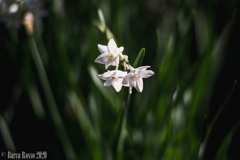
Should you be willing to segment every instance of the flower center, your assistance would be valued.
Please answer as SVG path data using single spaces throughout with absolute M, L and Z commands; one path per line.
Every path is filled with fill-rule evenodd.
M 111 77 L 111 78 L 112 83 L 115 79 L 116 81 L 116 77 Z
M 115 58 L 114 57 L 114 56 L 111 52 L 109 55 L 110 60 L 111 59 Z
M 135 74 L 131 76 L 133 77 L 132 78 L 134 81 L 139 79 L 139 75 Z

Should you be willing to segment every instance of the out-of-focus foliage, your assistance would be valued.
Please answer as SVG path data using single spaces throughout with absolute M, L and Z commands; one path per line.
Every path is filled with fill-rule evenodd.
M 113 0 L 44 0 L 0 0 L 0 49 L 1 88 L 0 123 L 0 152 L 12 151 L 12 153 L 46 151 L 48 159 L 110 160 L 114 159 L 135 160 L 187 160 L 204 159 L 215 160 L 235 160 L 240 159 L 239 149 L 240 119 L 239 105 L 240 87 L 239 83 L 240 53 L 240 0 L 135 0 L 131 1 Z M 116 139 L 119 133 L 119 129 L 123 108 L 126 103 L 128 88 L 124 88 L 118 93 L 111 87 L 104 87 L 100 79 L 95 76 L 105 71 L 104 66 L 93 62 L 100 53 L 96 44 L 106 45 L 110 38 L 114 38 L 119 46 L 124 46 L 124 54 L 128 55 L 129 61 L 133 65 L 136 58 L 140 61 L 143 56 L 137 58 L 138 52 L 145 52 L 141 65 L 149 65 L 156 75 L 144 80 L 144 88 L 142 94 L 133 89 L 126 118 L 126 125 L 123 129 L 123 136 L 120 140 L 120 149 L 116 151 Z M 28 35 L 22 22 L 26 12 L 31 12 L 34 17 L 34 35 Z

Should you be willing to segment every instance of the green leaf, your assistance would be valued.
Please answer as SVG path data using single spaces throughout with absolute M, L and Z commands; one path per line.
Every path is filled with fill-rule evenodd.
M 109 40 L 113 38 L 114 39 L 116 40 L 114 35 L 111 31 L 106 25 L 105 20 L 103 13 L 101 9 L 98 9 L 98 14 L 100 22 L 98 21 L 93 21 L 93 23 L 101 32 L 105 34 L 107 39 Z
M 141 65 L 142 62 L 145 54 L 145 48 L 142 48 L 138 54 L 138 55 L 135 60 L 133 64 L 134 69 L 135 68 Z
M 112 38 L 116 40 L 115 37 L 109 28 L 104 25 L 103 23 L 99 23 L 98 21 L 93 21 L 93 25 L 94 25 L 103 33 L 105 33 L 106 37 L 108 40 L 112 39 Z

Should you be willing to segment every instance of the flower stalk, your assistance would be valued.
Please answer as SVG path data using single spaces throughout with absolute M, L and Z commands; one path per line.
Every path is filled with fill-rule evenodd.
M 124 138 L 124 130 L 126 129 L 127 119 L 128 112 L 129 106 L 131 95 L 130 93 L 127 93 L 127 96 L 126 96 L 124 105 L 122 109 L 122 113 L 119 126 L 117 131 L 117 135 L 115 141 L 114 140 L 113 152 L 113 156 L 115 160 L 120 159 L 121 159 L 122 148 L 123 148 L 125 136 Z

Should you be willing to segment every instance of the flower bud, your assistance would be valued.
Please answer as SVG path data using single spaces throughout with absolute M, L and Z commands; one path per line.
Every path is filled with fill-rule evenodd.
M 33 14 L 31 12 L 27 12 L 24 16 L 23 18 L 23 22 L 22 22 L 25 28 L 28 35 L 32 35 L 33 33 L 34 18 Z
M 123 55 L 123 59 L 127 62 L 128 62 L 128 56 L 127 55 Z

